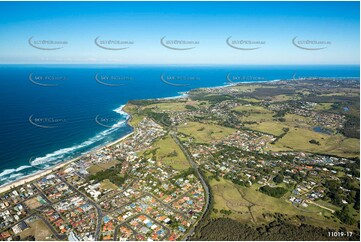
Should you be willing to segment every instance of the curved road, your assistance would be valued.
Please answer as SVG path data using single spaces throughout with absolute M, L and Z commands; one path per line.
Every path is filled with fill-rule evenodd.
M 171 137 L 173 138 L 176 143 L 180 148 L 185 155 L 188 161 L 192 167 L 195 171 L 200 180 L 205 191 L 205 208 L 201 217 L 199 220 L 199 221 L 203 219 L 207 212 L 209 208 L 210 200 L 210 193 L 209 188 L 204 178 L 200 172 L 199 173 L 198 165 L 196 164 L 191 156 L 181 143 L 178 138 L 174 132 L 170 132 Z M 186 241 L 190 235 L 194 232 L 194 228 L 196 226 L 192 226 L 194 227 L 186 234 L 184 238 Z

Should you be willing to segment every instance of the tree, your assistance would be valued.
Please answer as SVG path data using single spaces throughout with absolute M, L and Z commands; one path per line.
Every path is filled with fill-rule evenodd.
M 273 181 L 277 183 L 278 184 L 283 182 L 284 178 L 284 176 L 283 175 L 279 173 L 279 174 L 276 175 L 273 179 Z
M 355 219 L 350 216 L 349 214 L 350 212 L 348 207 L 347 205 L 342 207 L 342 210 L 337 211 L 336 210 L 335 215 L 341 222 L 346 224 L 351 225 L 355 223 Z

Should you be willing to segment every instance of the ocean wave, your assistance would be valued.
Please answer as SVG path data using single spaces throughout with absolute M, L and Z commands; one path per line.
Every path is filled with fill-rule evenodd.
M 126 120 L 129 120 L 127 119 L 131 116 L 122 109 L 126 106 L 125 105 L 121 105 L 121 106 L 113 110 L 115 112 L 126 118 Z
M 97 142 L 99 142 L 106 138 L 107 136 L 116 131 L 120 128 L 126 126 L 126 122 L 130 116 L 126 112 L 122 111 L 125 105 L 121 105 L 121 106 L 113 110 L 115 112 L 122 116 L 126 120 L 121 120 L 113 125 L 108 129 L 104 130 L 80 144 L 65 148 L 60 149 L 41 157 L 37 157 L 29 160 L 30 165 L 24 165 L 14 169 L 7 169 L 3 170 L 0 174 L 0 179 L 1 185 L 11 182 L 26 175 L 31 175 L 29 174 L 24 174 L 22 171 L 25 169 L 34 168 L 43 169 L 48 168 L 62 161 L 67 158 L 71 155 L 75 154 L 79 150 L 85 148 Z M 30 172 L 32 173 L 36 173 L 36 169 Z M 85 155 L 88 151 L 80 153 Z
M 42 157 L 38 157 L 31 161 L 29 163 L 33 166 L 45 165 L 50 163 L 52 165 L 56 162 L 65 157 L 65 155 L 70 155 L 74 153 L 76 151 L 80 149 L 84 148 L 102 140 L 112 133 L 120 128 L 125 126 L 126 124 L 126 120 L 121 120 L 115 124 L 110 128 L 106 130 L 102 131 L 93 137 L 85 141 L 78 145 L 75 145 L 71 147 L 61 149 L 48 154 Z M 123 109 L 125 105 L 123 105 L 118 108 L 113 110 L 115 112 L 119 114 L 127 119 L 129 115 L 125 112 L 121 109 Z
M 15 169 L 7 169 L 3 170 L 0 174 L 0 178 L 13 174 L 14 172 L 18 172 L 23 170 L 26 169 L 30 168 L 33 166 L 25 165 L 23 166 L 21 166 Z
M 24 174 L 22 173 L 13 173 L 15 174 L 11 174 L 9 177 L 9 179 L 10 179 L 14 180 L 15 178 L 24 176 Z

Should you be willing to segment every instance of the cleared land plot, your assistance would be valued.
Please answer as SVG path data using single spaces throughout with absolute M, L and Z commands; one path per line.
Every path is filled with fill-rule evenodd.
M 106 180 L 101 181 L 100 185 L 102 189 L 114 190 L 119 188 L 108 179 L 104 179 Z
M 189 164 L 184 154 L 179 147 L 175 142 L 170 136 L 171 135 L 167 135 L 155 142 L 150 150 L 152 150 L 155 152 L 155 156 L 157 160 L 161 161 L 164 165 L 170 166 L 175 169 L 178 170 L 184 170 L 189 168 Z M 144 152 L 140 153 L 142 154 L 147 158 L 152 158 L 153 154 L 151 153 Z
M 106 170 L 115 165 L 120 163 L 119 161 L 115 160 L 105 163 L 97 164 L 90 166 L 87 170 L 91 175 L 95 174 L 100 171 Z
M 334 103 L 317 103 L 317 104 L 314 108 L 314 110 L 321 111 L 326 111 L 331 109 L 332 108 L 332 104 Z
M 259 103 L 263 100 L 261 100 L 254 98 L 239 98 L 239 100 L 240 100 L 252 103 Z
M 247 128 L 258 131 L 270 134 L 277 136 L 282 135 L 280 134 L 284 133 L 283 129 L 285 128 L 289 128 L 287 124 L 275 121 L 265 121 L 267 122 L 263 122 L 256 124 L 249 124 L 245 125 Z
M 284 128 L 290 128 L 286 135 L 277 141 L 275 145 L 270 145 L 268 149 L 274 151 L 288 151 L 292 150 L 335 155 L 345 157 L 359 157 L 359 153 L 358 153 L 360 142 L 357 138 L 347 138 L 340 134 L 329 135 L 313 131 L 310 118 L 294 114 L 287 114 L 284 116 L 285 122 L 276 121 L 268 114 L 251 113 L 245 120 L 257 121 L 259 123 L 253 124 L 246 124 L 245 126 L 250 129 L 271 134 L 277 136 L 282 135 Z M 309 143 L 311 139 L 318 141 L 319 145 Z M 259 107 L 258 110 L 262 110 Z
M 359 156 L 358 149 L 359 151 L 360 140 L 353 138 L 346 138 L 340 134 L 332 135 L 322 134 L 309 129 L 303 128 L 291 128 L 286 135 L 277 141 L 275 145 L 271 145 L 268 149 L 275 151 L 287 150 L 291 149 L 297 151 L 301 151 L 317 153 L 321 153 L 340 156 L 347 157 L 354 157 Z M 319 142 L 319 145 L 315 144 L 311 144 L 309 141 L 313 139 Z
M 244 200 L 233 184 L 221 178 L 219 182 L 213 179 L 210 183 L 212 189 L 214 201 L 214 209 L 218 210 L 217 214 L 214 210 L 211 217 L 221 217 L 225 216 L 219 210 L 230 210 L 233 212 L 228 216 L 239 221 L 246 223 L 252 221 L 252 218 L 248 207 L 252 205 L 248 201 Z
M 41 206 L 42 206 L 42 202 L 41 204 L 36 197 L 34 197 L 24 202 L 26 206 L 27 206 L 31 209 L 35 209 Z
M 275 219 L 271 216 L 277 213 L 285 214 L 294 219 L 296 215 L 301 215 L 306 217 L 305 222 L 311 224 L 324 227 L 339 228 L 340 224 L 334 221 L 330 218 L 334 215 L 329 211 L 317 206 L 310 204 L 307 208 L 297 207 L 287 200 L 289 192 L 281 198 L 275 198 L 264 194 L 256 190 L 258 186 L 246 187 L 241 187 L 221 178 L 219 182 L 213 179 L 210 182 L 214 198 L 214 208 L 218 210 L 218 213 L 212 212 L 212 217 L 220 217 L 225 216 L 219 212 L 221 209 L 228 210 L 232 210 L 231 214 L 227 216 L 245 223 L 254 223 L 258 224 L 267 223 Z M 325 202 L 322 205 L 333 209 L 333 206 Z
M 178 127 L 178 131 L 187 135 L 194 137 L 196 142 L 199 143 L 210 143 L 214 141 L 219 140 L 235 132 L 236 130 L 234 129 L 221 126 L 213 124 L 205 124 L 197 122 L 189 122 L 179 125 Z
M 254 84 L 256 85 L 248 84 L 241 84 L 234 86 L 233 86 L 229 88 L 237 90 L 241 92 L 245 92 L 248 93 L 253 92 L 258 88 L 264 87 L 261 85 Z M 267 88 L 275 88 L 275 86 L 267 86 Z
M 173 102 L 171 103 L 161 103 L 149 105 L 144 107 L 145 108 L 154 108 L 155 110 L 166 111 L 184 111 L 188 110 L 184 107 L 187 105 L 186 102 Z
M 272 113 L 272 112 L 268 110 L 261 106 L 253 105 L 241 105 L 239 106 L 238 106 L 234 108 L 233 109 L 233 110 L 241 112 L 245 111 L 248 112 L 257 112 L 268 113 Z
M 296 95 L 292 96 L 288 95 L 277 95 L 272 97 L 271 96 L 272 102 L 282 102 L 287 101 L 293 99 L 298 99 Z
M 273 116 L 275 113 L 273 111 L 265 109 L 264 107 L 255 105 L 249 105 L 251 106 L 245 105 L 240 105 L 242 106 L 235 107 L 234 110 L 243 113 L 240 118 L 242 122 L 264 122 L 271 121 L 275 118 Z
M 27 237 L 32 235 L 34 236 L 36 241 L 54 240 L 54 238 L 50 238 L 50 237 L 52 234 L 48 227 L 46 225 L 43 221 L 39 219 L 34 222 L 30 224 L 29 223 L 30 228 L 25 230 L 20 233 L 19 234 L 20 238 L 23 239 Z

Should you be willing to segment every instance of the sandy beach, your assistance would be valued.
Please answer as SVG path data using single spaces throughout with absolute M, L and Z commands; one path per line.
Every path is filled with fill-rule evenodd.
M 1 186 L 0 187 L 0 193 L 6 192 L 6 191 L 11 189 L 12 188 L 25 184 L 40 178 L 49 174 L 54 171 L 67 165 L 78 160 L 84 156 L 97 151 L 106 147 L 110 147 L 124 140 L 132 135 L 133 135 L 134 131 L 132 131 L 132 132 L 109 144 L 105 146 L 103 146 L 95 150 L 89 152 L 83 155 L 67 161 L 54 166 L 45 170 L 40 171 L 34 174 L 27 176 L 24 177 L 18 180 L 8 184 Z

